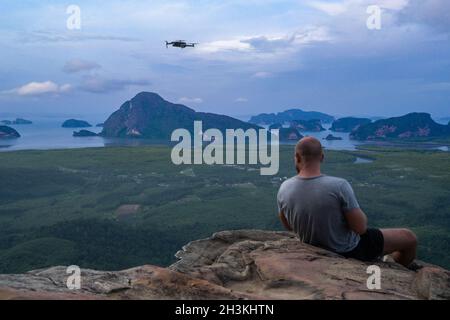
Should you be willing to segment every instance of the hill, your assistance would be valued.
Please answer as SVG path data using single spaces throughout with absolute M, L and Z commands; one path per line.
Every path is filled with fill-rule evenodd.
M 380 120 L 369 124 L 363 125 L 351 133 L 351 138 L 358 140 L 373 140 L 396 139 L 427 138 L 446 137 L 450 137 L 450 126 L 441 125 L 435 122 L 428 113 L 411 113 L 404 116 Z
M 275 123 L 289 123 L 295 120 L 303 120 L 307 121 L 312 120 L 319 120 L 324 123 L 331 123 L 334 119 L 334 117 L 330 115 L 324 113 L 312 111 L 304 111 L 300 109 L 291 109 L 283 112 L 266 114 L 268 113 L 263 113 L 252 117 L 249 122 L 254 124 L 263 125 L 271 125 Z
M 103 126 L 102 136 L 109 137 L 114 137 L 143 138 L 160 140 L 169 140 L 173 131 L 179 128 L 183 128 L 193 132 L 194 121 L 202 121 L 204 130 L 215 128 L 224 132 L 227 129 L 236 129 L 240 128 L 246 130 L 250 128 L 259 129 L 259 127 L 227 116 L 210 113 L 197 112 L 181 104 L 174 104 L 165 100 L 156 93 L 146 92 L 141 92 L 129 101 L 125 102 L 122 106 L 107 119 Z

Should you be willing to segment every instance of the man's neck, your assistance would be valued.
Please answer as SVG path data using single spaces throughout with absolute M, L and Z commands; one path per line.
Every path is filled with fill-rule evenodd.
M 299 175 L 302 178 L 313 178 L 318 177 L 322 175 L 321 172 L 320 165 L 319 167 L 315 167 L 305 168 L 301 169 Z

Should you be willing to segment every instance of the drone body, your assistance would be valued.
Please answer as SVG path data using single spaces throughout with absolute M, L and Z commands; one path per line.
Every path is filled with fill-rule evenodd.
M 191 47 L 193 48 L 198 44 L 196 43 L 187 43 L 186 41 L 182 40 L 178 40 L 176 41 L 170 42 L 166 41 L 166 47 L 167 49 L 169 45 L 173 47 L 175 47 L 183 49 L 187 47 Z

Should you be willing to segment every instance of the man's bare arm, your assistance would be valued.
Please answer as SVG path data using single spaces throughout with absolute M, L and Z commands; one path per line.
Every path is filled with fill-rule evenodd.
M 345 213 L 345 217 L 349 227 L 351 230 L 360 235 L 366 234 L 367 230 L 367 217 L 363 211 L 361 209 L 357 208 L 349 211 Z
M 279 215 L 279 217 L 284 227 L 289 231 L 293 231 L 293 230 L 289 224 L 289 223 L 286 218 L 283 212 L 280 212 Z

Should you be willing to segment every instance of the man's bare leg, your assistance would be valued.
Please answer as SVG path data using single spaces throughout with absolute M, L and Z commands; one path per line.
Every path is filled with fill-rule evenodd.
M 396 262 L 401 264 L 406 267 L 407 267 L 413 262 L 416 257 L 417 245 L 417 238 L 415 234 L 409 229 L 380 229 L 384 237 L 384 255 L 390 254 Z

